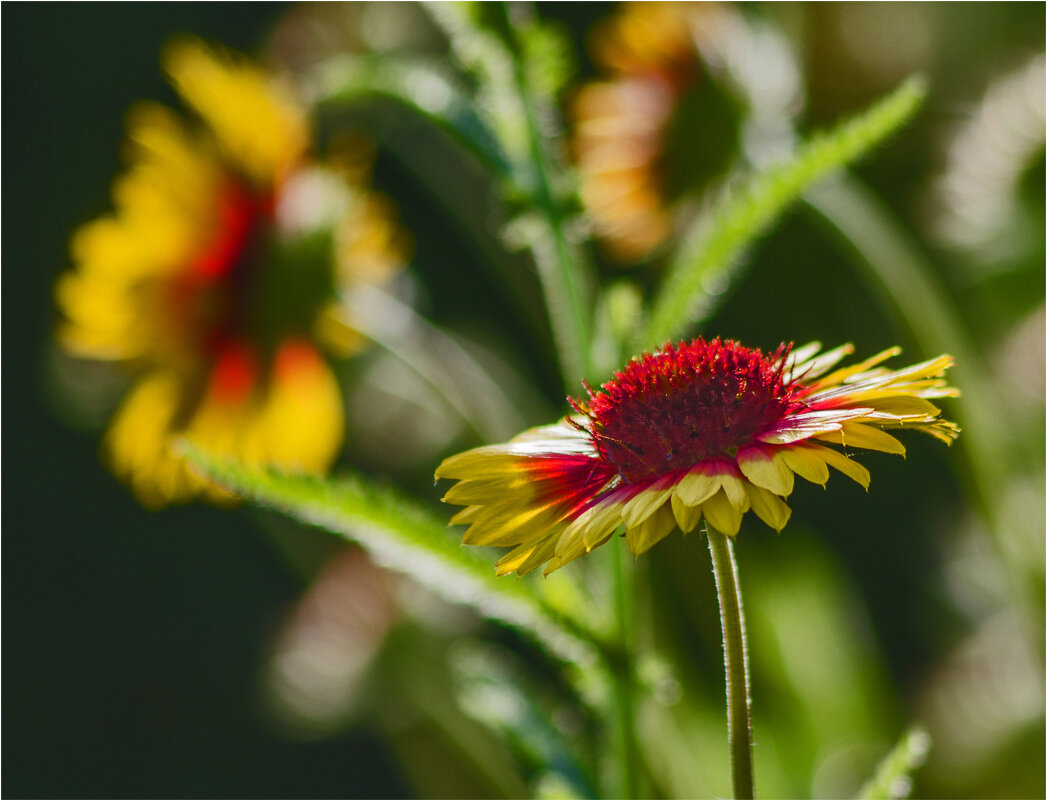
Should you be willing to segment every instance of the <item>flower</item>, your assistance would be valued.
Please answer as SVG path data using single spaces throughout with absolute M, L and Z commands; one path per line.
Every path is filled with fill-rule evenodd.
M 750 510 L 779 532 L 791 514 L 784 500 L 792 492 L 795 474 L 824 487 L 831 466 L 868 489 L 870 472 L 846 454 L 823 443 L 904 454 L 904 445 L 883 429 L 916 429 L 949 443 L 959 432 L 928 399 L 958 395 L 941 377 L 954 360 L 946 355 L 896 371 L 879 365 L 901 351 L 893 347 L 850 367 L 831 369 L 854 349 L 848 344 L 820 354 L 820 342 L 795 349 L 785 344 L 769 355 L 728 340 L 699 340 L 670 345 L 634 360 L 595 392 L 586 385 L 588 401 L 568 399 L 576 414 L 555 424 L 529 430 L 507 443 L 477 448 L 448 458 L 437 468 L 436 477 L 457 480 L 443 500 L 465 507 L 450 522 L 471 524 L 462 541 L 467 544 L 514 548 L 497 563 L 498 574 L 525 573 L 547 563 L 546 575 L 607 541 L 621 525 L 631 552 L 641 555 L 676 528 L 688 534 L 704 517 L 708 524 L 731 536 L 737 535 L 744 514 Z
M 646 258 L 673 233 L 673 216 L 667 204 L 663 156 L 671 122 L 685 91 L 694 83 L 699 71 L 698 43 L 711 18 L 726 13 L 716 5 L 669 2 L 624 3 L 620 11 L 595 30 L 590 45 L 594 61 L 610 74 L 607 80 L 589 83 L 580 90 L 573 105 L 574 131 L 573 146 L 579 177 L 579 191 L 596 233 L 603 239 L 610 256 L 621 262 L 634 262 Z
M 142 502 L 152 507 L 202 494 L 214 500 L 230 497 L 191 474 L 169 448 L 174 438 L 185 436 L 211 452 L 233 455 L 248 462 L 314 472 L 325 470 L 339 453 L 345 416 L 339 386 L 318 348 L 320 341 L 342 354 L 358 343 L 337 302 L 337 293 L 356 281 L 382 282 L 403 265 L 407 245 L 387 202 L 368 192 L 359 179 L 366 154 L 357 146 L 342 149 L 348 157 L 320 166 L 309 157 L 310 125 L 294 97 L 267 75 L 238 56 L 186 39 L 169 48 L 164 63 L 174 87 L 199 119 L 192 126 L 156 103 L 137 107 L 128 120 L 128 171 L 113 184 L 114 213 L 82 226 L 70 241 L 74 266 L 56 284 L 56 302 L 62 314 L 57 337 L 63 348 L 78 357 L 119 363 L 137 378 L 112 421 L 103 446 L 113 470 L 128 481 Z

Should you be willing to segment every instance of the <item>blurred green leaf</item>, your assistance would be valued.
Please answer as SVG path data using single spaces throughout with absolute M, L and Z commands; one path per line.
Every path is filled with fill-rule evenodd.
M 907 798 L 912 788 L 911 780 L 912 774 L 924 761 L 930 748 L 931 742 L 928 734 L 922 727 L 914 726 L 905 733 L 894 748 L 879 765 L 874 775 L 862 788 L 859 797 L 863 799 L 898 799 Z
M 365 56 L 348 56 L 325 63 L 317 78 L 317 101 L 328 107 L 374 97 L 384 98 L 403 105 L 446 130 L 489 169 L 501 178 L 510 178 L 512 167 L 499 139 L 491 129 L 471 94 L 454 79 L 441 64 L 429 60 L 377 55 Z
M 252 501 L 340 535 L 363 546 L 379 566 L 408 575 L 452 601 L 467 604 L 486 617 L 517 627 L 533 636 L 561 658 L 574 663 L 592 664 L 598 654 L 588 631 L 544 604 L 525 580 L 496 577 L 492 562 L 476 549 L 461 547 L 443 522 L 400 494 L 354 475 L 331 480 L 248 467 L 232 459 L 216 457 L 183 440 L 179 447 L 192 468 L 218 485 Z
M 1008 570 L 1015 597 L 1037 627 L 1043 628 L 1043 593 L 1042 522 L 1013 512 L 1006 503 L 1007 491 L 1025 470 L 1016 460 L 1015 438 L 1006 415 L 1000 413 L 1006 406 L 989 375 L 976 343 L 968 333 L 968 325 L 920 247 L 887 206 L 856 178 L 846 176 L 821 186 L 807 197 L 807 204 L 841 241 L 874 292 L 900 319 L 925 356 L 948 352 L 957 360 L 952 380 L 964 395 L 951 413 L 964 431 L 957 445 L 966 458 L 972 495 L 988 521 L 999 558 Z
M 535 781 L 544 785 L 543 792 L 569 791 L 568 798 L 593 797 L 597 795 L 596 785 L 583 762 L 579 736 L 565 736 L 564 725 L 557 725 L 554 715 L 569 722 L 568 728 L 580 728 L 582 721 L 573 717 L 570 710 L 559 704 L 548 682 L 538 682 L 526 671 L 526 663 L 508 649 L 479 642 L 461 642 L 452 655 L 451 667 L 456 678 L 459 706 L 476 719 L 483 722 L 507 741 L 527 767 Z
M 740 191 L 727 197 L 710 216 L 698 219 L 683 237 L 683 242 L 668 269 L 668 273 L 654 301 L 650 320 L 635 350 L 653 347 L 679 336 L 710 315 L 736 272 L 742 252 L 768 229 L 787 207 L 822 178 L 863 155 L 906 122 L 915 112 L 926 94 L 923 81 L 912 77 L 887 97 L 864 112 L 809 140 L 790 161 L 752 177 Z

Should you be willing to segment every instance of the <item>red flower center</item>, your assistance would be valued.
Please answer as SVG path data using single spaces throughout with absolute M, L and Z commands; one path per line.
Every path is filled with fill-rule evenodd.
M 221 184 L 216 198 L 211 232 L 200 243 L 197 253 L 186 269 L 174 278 L 168 288 L 168 308 L 170 316 L 170 331 L 185 340 L 192 352 L 217 356 L 232 341 L 244 336 L 249 323 L 252 291 L 258 279 L 258 255 L 272 225 L 274 199 L 271 193 L 259 193 L 252 190 L 236 177 L 228 176 Z
M 732 341 L 698 339 L 689 344 L 667 345 L 658 352 L 632 361 L 594 394 L 591 389 L 589 404 L 569 398 L 573 407 L 588 418 L 588 430 L 601 457 L 612 466 L 626 482 L 633 483 L 691 467 L 706 458 L 724 454 L 734 455 L 737 449 L 798 405 L 793 397 L 795 385 L 785 385 L 782 373 L 792 345 L 782 345 L 770 356 Z

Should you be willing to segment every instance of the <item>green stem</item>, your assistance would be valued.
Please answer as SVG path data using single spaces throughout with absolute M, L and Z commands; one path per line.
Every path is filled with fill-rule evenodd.
M 739 799 L 755 799 L 752 757 L 752 730 L 748 659 L 742 602 L 733 547 L 729 538 L 711 526 L 706 526 L 718 594 L 723 634 L 726 683 L 728 730 L 734 798 Z
M 551 176 L 556 166 L 548 150 L 547 137 L 541 129 L 525 61 L 526 51 L 520 43 L 517 29 L 509 15 L 507 3 L 501 5 L 507 28 L 515 44 L 514 77 L 526 125 L 534 189 L 534 200 L 548 228 L 547 232 L 553 253 L 547 255 L 537 251 L 538 247 L 532 248 L 558 347 L 562 375 L 569 381 L 582 377 L 591 377 L 591 325 L 585 293 L 584 267 L 572 252 L 564 226 L 564 211 L 554 192 Z
M 638 753 L 635 726 L 635 670 L 634 647 L 634 584 L 631 557 L 623 539 L 616 538 L 613 554 L 614 567 L 613 571 L 615 614 L 617 633 L 617 649 L 608 655 L 613 686 L 616 730 L 615 739 L 619 784 L 617 796 L 623 799 L 639 798 L 638 775 Z

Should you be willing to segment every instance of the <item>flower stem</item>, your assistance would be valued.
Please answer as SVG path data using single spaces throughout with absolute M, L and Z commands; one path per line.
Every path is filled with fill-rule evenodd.
M 755 799 L 752 757 L 752 733 L 748 659 L 742 602 L 733 545 L 728 537 L 711 526 L 707 525 L 708 540 L 717 588 L 723 634 L 727 705 L 728 734 L 734 797 L 738 799 Z
M 552 108 L 551 98 L 538 97 L 529 75 L 527 49 L 523 46 L 520 25 L 511 18 L 508 3 L 501 3 L 501 8 L 506 31 L 514 49 L 513 74 L 527 135 L 534 204 L 544 222 L 541 233 L 530 244 L 541 283 L 552 328 L 559 352 L 561 371 L 566 380 L 575 381 L 580 377 L 591 378 L 592 323 L 590 318 L 588 292 L 590 282 L 589 267 L 571 245 L 566 230 L 566 213 L 554 187 L 559 166 L 550 146 L 551 140 L 560 135 L 559 126 L 554 126 L 550 119 L 539 120 L 544 104 Z
M 614 565 L 613 573 L 614 587 L 615 617 L 617 632 L 617 648 L 609 659 L 613 688 L 615 723 L 615 749 L 619 783 L 617 797 L 624 799 L 634 799 L 639 797 L 638 756 L 635 726 L 635 679 L 633 593 L 634 582 L 630 555 L 623 539 L 612 549 Z

